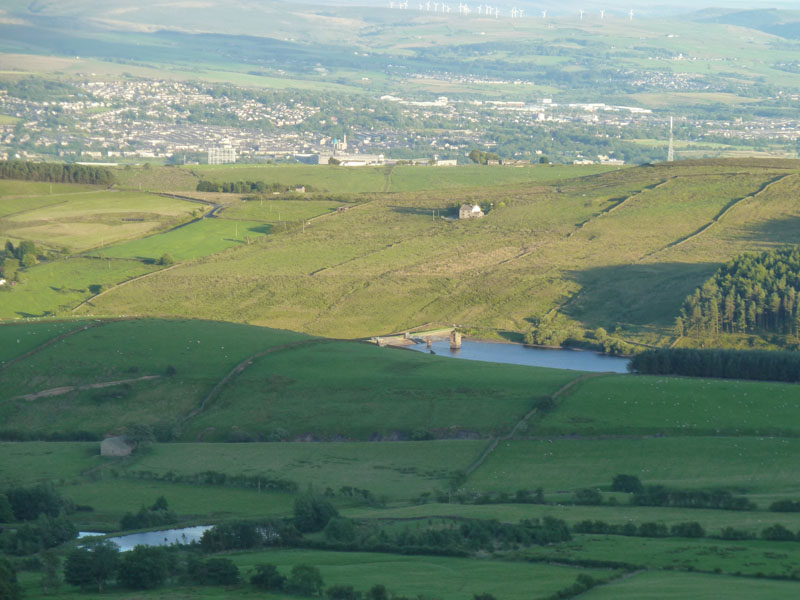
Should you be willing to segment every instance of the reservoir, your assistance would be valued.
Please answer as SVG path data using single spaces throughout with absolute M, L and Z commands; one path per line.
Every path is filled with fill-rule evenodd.
M 188 544 L 195 541 L 199 541 L 205 531 L 212 528 L 209 526 L 196 526 L 185 528 L 146 532 L 111 538 L 107 538 L 117 545 L 122 552 L 132 550 L 136 545 L 153 546 L 166 546 L 174 544 Z
M 432 349 L 436 355 L 471 360 L 584 371 L 624 373 L 628 372 L 629 359 L 604 355 L 595 352 L 564 349 L 533 348 L 518 344 L 474 341 L 465 339 L 460 350 L 450 350 L 449 340 L 432 341 Z M 424 343 L 406 346 L 413 350 L 427 353 L 429 350 Z

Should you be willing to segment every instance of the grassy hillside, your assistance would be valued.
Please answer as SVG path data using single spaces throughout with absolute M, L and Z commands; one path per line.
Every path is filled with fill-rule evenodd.
M 543 397 L 548 397 L 581 373 L 480 363 L 468 367 L 447 359 L 351 342 L 325 343 L 301 334 L 233 324 L 196 321 L 125 321 L 102 324 L 78 333 L 4 370 L 4 401 L 0 406 L 4 429 L 38 434 L 85 430 L 99 435 L 134 423 L 173 428 L 186 440 L 225 441 L 304 438 L 345 439 L 432 437 L 481 437 L 508 430 Z M 228 380 L 225 376 L 247 358 L 251 364 Z
M 69 516 L 83 531 L 116 531 L 121 517 L 164 495 L 180 524 L 209 524 L 244 518 L 290 518 L 297 495 L 311 490 L 326 497 L 360 529 L 382 533 L 456 530 L 473 518 L 515 524 L 528 520 L 560 519 L 573 531 L 572 540 L 539 546 L 499 542 L 491 555 L 483 551 L 462 558 L 436 557 L 432 549 L 415 556 L 302 549 L 226 553 L 246 574 L 256 563 L 273 563 L 285 572 L 298 562 L 319 566 L 327 584 L 343 583 L 364 590 L 379 582 L 397 593 L 435 593 L 446 598 L 479 591 L 528 598 L 533 584 L 545 596 L 570 587 L 578 574 L 590 574 L 601 584 L 590 593 L 637 597 L 649 581 L 660 582 L 664 598 L 728 588 L 735 573 L 744 590 L 765 590 L 775 598 L 792 597 L 797 583 L 772 579 L 793 577 L 800 551 L 799 543 L 759 539 L 765 529 L 778 523 L 792 533 L 800 529 L 800 513 L 770 511 L 773 500 L 800 500 L 800 485 L 795 468 L 800 417 L 793 403 L 796 385 L 623 375 L 595 376 L 563 389 L 582 375 L 575 372 L 467 361 L 237 324 L 194 320 L 24 323 L 0 326 L 4 360 L 21 357 L 1 372 L 0 410 L 3 435 L 40 437 L 115 433 L 146 425 L 160 440 L 179 439 L 184 443 L 148 443 L 124 460 L 99 457 L 99 442 L 0 442 L 0 489 L 48 482 L 81 509 Z M 752 501 L 756 507 L 749 511 L 631 505 L 629 493 L 609 491 L 614 477 L 621 473 L 639 476 L 642 483 L 680 490 L 724 490 Z M 574 531 L 586 520 L 641 529 L 653 523 L 665 529 L 660 535 L 601 535 Z M 218 590 L 174 584 L 141 597 L 220 597 Z M 576 502 L 577 491 L 597 489 L 601 501 L 590 506 Z M 20 578 L 33 598 L 38 575 L 27 565 Z M 695 522 L 703 534 L 693 539 L 668 529 Z M 245 584 L 224 590 L 228 597 L 253 595 L 253 589 Z M 518 491 L 544 490 L 537 502 L 519 502 Z M 718 539 L 730 527 L 744 539 Z M 276 491 L 268 485 L 276 480 L 294 484 Z M 313 534 L 307 541 L 324 544 L 325 534 Z
M 457 323 L 466 327 L 530 331 L 530 320 L 557 308 L 580 328 L 622 328 L 622 336 L 657 343 L 668 341 L 682 299 L 715 270 L 720 262 L 745 250 L 800 241 L 792 224 L 800 215 L 791 199 L 799 166 L 793 161 L 697 161 L 617 170 L 534 187 L 515 185 L 493 188 L 469 188 L 458 193 L 433 191 L 376 196 L 360 208 L 313 222 L 311 228 L 269 236 L 237 251 L 191 263 L 106 294 L 84 312 L 107 314 L 191 315 L 238 320 L 325 335 L 352 337 L 403 329 L 427 322 Z M 432 218 L 432 210 L 446 217 L 462 202 L 477 202 L 493 210 L 482 220 L 466 222 Z M 217 285 L 232 291 L 218 295 Z M 461 168 L 441 172 L 461 173 Z

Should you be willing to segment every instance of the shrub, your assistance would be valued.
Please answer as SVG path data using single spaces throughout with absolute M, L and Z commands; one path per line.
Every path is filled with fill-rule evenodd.
M 310 596 L 319 595 L 323 587 L 324 582 L 320 572 L 316 567 L 310 565 L 301 564 L 293 566 L 286 587 L 291 592 L 300 595 Z
M 277 568 L 271 564 L 260 564 L 255 567 L 256 573 L 250 579 L 250 583 L 255 587 L 263 591 L 280 591 L 284 589 L 286 585 L 287 578 L 278 572 Z
M 611 488 L 612 491 L 630 493 L 641 493 L 643 489 L 642 483 L 638 477 L 634 475 L 619 474 L 614 477 Z
M 780 524 L 776 524 L 761 531 L 761 537 L 766 540 L 773 541 L 794 541 L 796 538 L 795 534 Z

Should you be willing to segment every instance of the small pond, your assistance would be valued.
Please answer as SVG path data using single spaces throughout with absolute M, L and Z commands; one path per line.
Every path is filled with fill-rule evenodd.
M 176 544 L 188 544 L 195 541 L 199 541 L 205 531 L 213 526 L 196 526 L 185 528 L 145 532 L 116 537 L 107 538 L 118 546 L 122 552 L 132 550 L 136 545 L 153 546 L 166 546 Z
M 432 350 L 436 355 L 473 360 L 553 368 L 595 372 L 628 373 L 629 359 L 604 355 L 595 352 L 578 350 L 534 348 L 518 344 L 464 340 L 460 350 L 450 350 L 449 340 L 432 341 Z M 424 343 L 407 347 L 415 351 L 430 352 Z

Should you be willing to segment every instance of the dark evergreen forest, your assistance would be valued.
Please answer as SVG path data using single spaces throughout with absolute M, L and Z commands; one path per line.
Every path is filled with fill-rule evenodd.
M 715 336 L 721 333 L 735 333 L 780 334 L 794 336 L 800 335 L 800 248 L 795 246 L 766 252 L 758 255 L 748 254 L 737 257 L 724 266 L 711 278 L 687 298 L 676 322 L 676 329 L 679 334 L 692 337 L 702 337 Z

